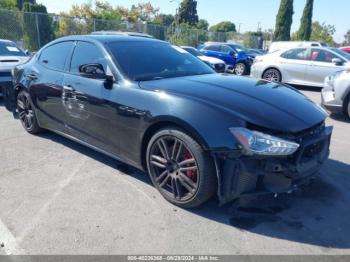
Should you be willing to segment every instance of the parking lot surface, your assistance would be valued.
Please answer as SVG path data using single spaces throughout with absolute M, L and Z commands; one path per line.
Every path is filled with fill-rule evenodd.
M 269 198 L 258 200 L 263 209 L 250 215 L 233 215 L 229 206 L 219 207 L 216 198 L 199 208 L 192 210 L 179 209 L 165 201 L 151 184 L 150 179 L 144 174 L 110 158 L 50 132 L 37 136 L 27 134 L 22 127 L 3 106 L 0 102 L 0 254 L 217 254 L 350 254 L 350 214 L 349 210 L 350 192 L 350 124 L 341 115 L 326 121 L 335 127 L 332 142 L 330 159 L 323 168 L 320 177 L 303 190 L 291 195 L 281 195 L 277 199 Z M 320 102 L 320 91 L 302 89 L 303 93 L 316 102 Z

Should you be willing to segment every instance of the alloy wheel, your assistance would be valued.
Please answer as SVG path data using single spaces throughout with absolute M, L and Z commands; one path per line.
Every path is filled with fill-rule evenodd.
M 266 80 L 274 82 L 280 82 L 281 79 L 280 74 L 276 69 L 271 69 L 267 70 L 264 74 L 263 78 Z
M 22 124 L 26 130 L 30 130 L 33 129 L 34 121 L 34 114 L 28 97 L 24 94 L 20 94 L 17 99 L 17 105 L 18 113 L 20 120 Z
M 244 75 L 245 71 L 245 65 L 240 63 L 241 64 L 237 64 L 235 68 L 235 73 L 237 73 L 235 74 L 240 76 Z
M 164 136 L 157 139 L 152 145 L 149 157 L 150 172 L 152 172 L 155 182 L 158 186 L 160 191 L 161 191 L 168 196 L 179 202 L 187 201 L 194 197 L 198 189 L 199 181 L 199 172 L 197 162 L 193 154 L 184 142 L 173 136 Z

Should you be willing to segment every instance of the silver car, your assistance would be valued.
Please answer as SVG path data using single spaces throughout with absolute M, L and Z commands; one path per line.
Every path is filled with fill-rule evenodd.
M 6 90 L 9 85 L 12 85 L 12 78 L 11 71 L 17 64 L 22 63 L 28 60 L 29 56 L 14 43 L 14 42 L 7 40 L 0 39 L 0 96 L 4 95 Z
M 345 71 L 341 71 L 329 76 L 325 80 L 324 87 L 322 90 L 322 106 L 332 113 L 345 113 L 350 119 L 350 70 Z
M 344 52 L 335 48 L 313 47 L 301 47 L 299 48 L 294 48 L 278 51 L 262 56 L 256 58 L 251 69 L 251 76 L 277 82 L 282 82 L 292 84 L 309 86 L 322 87 L 325 77 L 341 70 L 350 69 L 350 54 Z

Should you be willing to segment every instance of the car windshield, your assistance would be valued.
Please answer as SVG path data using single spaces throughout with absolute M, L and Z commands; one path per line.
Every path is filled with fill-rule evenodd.
M 200 56 L 204 55 L 200 53 L 197 49 L 188 47 L 184 47 L 186 48 L 182 48 L 191 54 L 197 57 Z
M 178 77 L 196 75 L 211 74 L 215 73 L 212 69 L 195 57 L 179 47 L 172 46 L 164 42 L 152 41 L 124 41 L 120 42 L 111 42 L 106 44 L 120 69 L 130 80 L 139 81 L 144 81 Z
M 331 50 L 345 58 L 347 61 L 350 61 L 350 54 L 336 48 L 331 48 Z
M 231 47 L 238 52 L 249 52 L 247 51 L 249 50 L 244 47 L 239 45 L 233 44 L 229 44 L 230 48 Z
M 0 42 L 0 56 L 26 56 L 26 54 L 13 43 L 11 42 Z

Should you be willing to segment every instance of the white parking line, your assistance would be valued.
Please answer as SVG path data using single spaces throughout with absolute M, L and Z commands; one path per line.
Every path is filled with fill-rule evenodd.
M 0 250 L 1 251 L 5 252 L 6 255 L 24 255 L 25 253 L 19 246 L 16 240 L 16 239 L 4 223 L 0 220 L 0 245 L 4 247 L 1 247 Z

